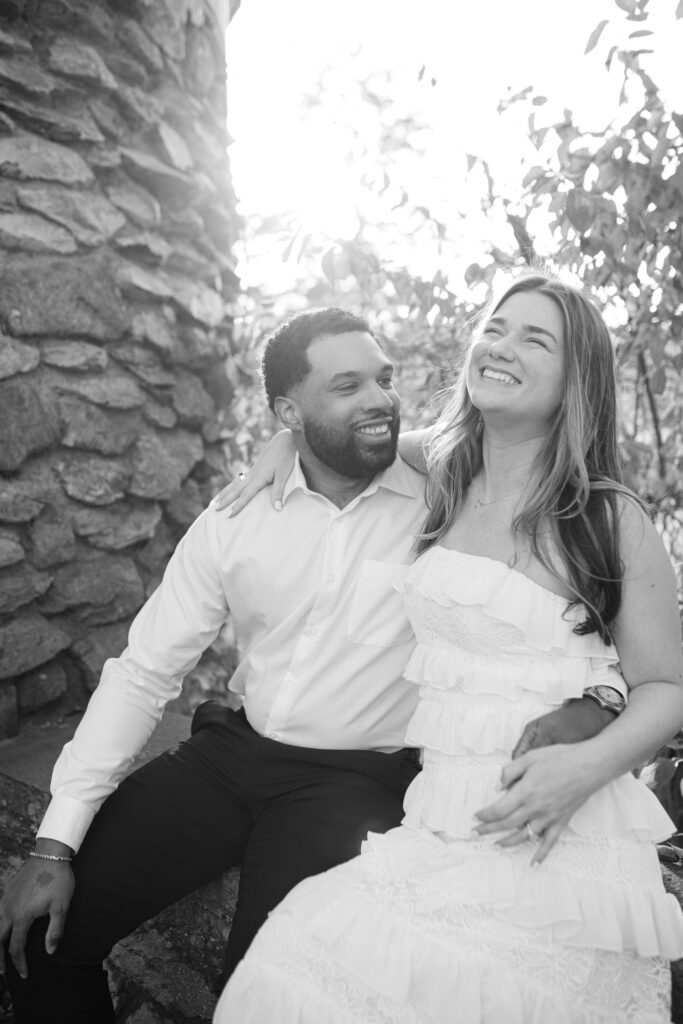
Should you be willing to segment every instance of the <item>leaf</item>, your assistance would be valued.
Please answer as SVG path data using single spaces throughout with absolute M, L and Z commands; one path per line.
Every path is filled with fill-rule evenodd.
M 683 18 L 683 0 L 679 0 L 679 2 L 676 9 L 675 16 L 678 19 Z
M 539 165 L 534 165 L 526 174 L 522 181 L 522 187 L 526 188 L 534 181 L 540 177 L 545 176 L 546 172 L 545 168 Z
M 467 164 L 467 168 L 468 172 L 472 171 L 477 162 L 478 158 L 470 154 L 466 155 Z
M 610 70 L 611 63 L 616 52 L 618 48 L 615 44 L 610 49 L 608 53 L 607 57 L 605 61 L 605 66 L 608 71 Z
M 608 23 L 607 18 L 598 24 L 591 34 L 588 40 L 584 53 L 586 54 L 592 51 L 595 47 L 605 27 Z M 681 4 L 683 4 L 683 0 L 681 0 Z
M 575 189 L 567 195 L 566 209 L 567 215 L 572 225 L 581 233 L 585 232 L 592 223 L 595 218 L 597 210 L 597 205 L 594 199 L 581 189 Z
M 633 39 L 639 37 L 647 36 L 655 34 L 650 30 L 642 29 L 640 30 L 636 30 L 629 34 L 628 38 Z
M 334 251 L 331 249 L 325 252 L 321 261 L 322 268 L 324 273 L 331 285 L 335 285 L 335 274 Z
M 532 106 L 542 106 L 547 102 L 547 98 L 544 96 L 535 96 L 532 100 Z
M 615 0 L 616 5 L 622 10 L 631 15 L 635 13 L 637 8 L 637 0 Z

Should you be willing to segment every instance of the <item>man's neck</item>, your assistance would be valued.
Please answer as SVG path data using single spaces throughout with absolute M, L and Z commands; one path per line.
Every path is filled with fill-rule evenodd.
M 361 493 L 365 490 L 372 480 L 374 475 L 361 478 L 350 478 L 337 473 L 329 467 L 313 460 L 303 458 L 300 453 L 300 464 L 309 489 L 324 496 L 339 508 L 342 509 Z

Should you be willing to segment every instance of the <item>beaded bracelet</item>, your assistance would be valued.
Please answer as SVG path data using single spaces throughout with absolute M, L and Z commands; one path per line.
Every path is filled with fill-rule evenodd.
M 32 857 L 54 861 L 70 863 L 72 860 L 71 856 L 52 855 L 35 851 L 31 851 L 28 857 Z

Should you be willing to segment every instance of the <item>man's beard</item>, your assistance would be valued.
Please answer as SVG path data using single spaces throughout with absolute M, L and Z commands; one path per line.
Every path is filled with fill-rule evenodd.
M 400 418 L 398 414 L 389 422 L 390 435 L 384 444 L 364 445 L 362 436 L 351 429 L 343 430 L 332 427 L 325 423 L 308 417 L 304 420 L 303 427 L 304 436 L 311 451 L 320 461 L 339 474 L 352 479 L 361 479 L 375 474 L 391 466 L 396 457 L 398 436 L 400 427 Z

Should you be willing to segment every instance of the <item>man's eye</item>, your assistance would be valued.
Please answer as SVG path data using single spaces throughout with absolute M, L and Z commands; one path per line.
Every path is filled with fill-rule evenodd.
M 389 376 L 378 379 L 381 387 L 389 388 L 393 386 L 393 378 Z

